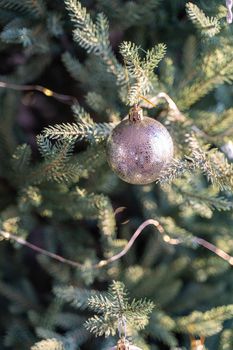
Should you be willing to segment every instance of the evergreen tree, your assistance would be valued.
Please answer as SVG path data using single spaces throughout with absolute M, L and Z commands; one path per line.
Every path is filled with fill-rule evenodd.
M 114 346 L 125 331 L 130 343 L 143 349 L 190 349 L 229 350 L 233 348 L 233 241 L 232 237 L 233 177 L 233 110 L 232 106 L 233 54 L 233 27 L 231 23 L 231 1 L 214 0 L 193 2 L 172 0 L 162 2 L 158 0 L 139 1 L 107 0 L 86 1 L 68 0 L 0 0 L 0 59 L 1 63 L 0 84 L 0 261 L 1 270 L 0 291 L 0 349 L 69 350 L 94 348 L 106 349 Z M 120 180 L 111 170 L 106 159 L 106 141 L 112 130 L 129 112 L 135 104 L 140 105 L 145 113 L 164 124 L 171 134 L 175 148 L 174 159 L 163 172 L 156 183 L 142 186 L 130 185 Z M 144 235 L 136 240 L 143 228 Z

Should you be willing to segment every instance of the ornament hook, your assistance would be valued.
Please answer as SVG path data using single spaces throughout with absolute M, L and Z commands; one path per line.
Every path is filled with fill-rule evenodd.
M 118 330 L 119 338 L 122 339 L 126 339 L 127 333 L 127 327 L 126 320 L 125 316 L 122 316 L 118 321 Z

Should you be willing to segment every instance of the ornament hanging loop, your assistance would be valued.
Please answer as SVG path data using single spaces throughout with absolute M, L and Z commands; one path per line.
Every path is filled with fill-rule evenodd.
M 230 24 L 233 22 L 233 14 L 232 10 L 233 4 L 233 0 L 226 0 L 227 13 L 226 20 L 227 18 L 227 23 Z
M 127 330 L 126 319 L 123 315 L 118 321 L 118 330 L 119 338 L 122 339 L 126 339 L 127 335 Z

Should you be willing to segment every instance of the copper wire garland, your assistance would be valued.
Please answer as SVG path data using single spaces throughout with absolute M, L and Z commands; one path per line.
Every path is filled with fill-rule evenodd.
M 152 219 L 148 219 L 141 224 L 134 233 L 124 248 L 117 254 L 107 259 L 100 261 L 96 264 L 89 266 L 90 269 L 98 269 L 108 265 L 122 258 L 131 248 L 137 239 L 146 227 L 152 224 L 162 236 L 164 242 L 173 245 L 177 245 L 185 243 L 185 239 L 179 238 L 173 238 L 168 235 L 165 231 L 162 225 L 156 220 Z M 77 268 L 82 269 L 86 267 L 85 265 L 76 261 L 70 260 L 59 255 L 55 254 L 37 246 L 14 234 L 1 230 L 0 229 L 0 234 L 3 238 L 7 239 L 11 239 L 22 245 L 23 245 L 41 254 L 45 255 L 62 263 L 67 264 L 73 267 Z M 233 257 L 221 249 L 217 247 L 211 243 L 202 238 L 194 236 L 191 241 L 194 245 L 198 245 L 203 247 L 207 249 L 226 261 L 233 266 Z

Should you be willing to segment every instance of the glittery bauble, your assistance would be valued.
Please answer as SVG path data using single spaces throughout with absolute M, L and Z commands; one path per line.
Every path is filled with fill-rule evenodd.
M 142 111 L 137 114 L 134 109 L 131 115 L 120 122 L 112 131 L 107 142 L 107 158 L 110 166 L 115 173 L 123 180 L 132 184 L 140 184 L 140 185 L 152 183 L 158 178 L 161 172 L 171 160 L 173 156 L 173 141 L 167 129 L 159 122 L 151 118 L 142 116 Z

